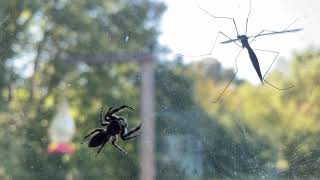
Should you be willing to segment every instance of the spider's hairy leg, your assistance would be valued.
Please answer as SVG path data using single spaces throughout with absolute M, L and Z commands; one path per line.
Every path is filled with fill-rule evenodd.
M 142 134 L 143 133 L 140 133 L 136 135 L 130 136 L 131 135 L 136 132 L 140 129 L 141 129 L 142 123 L 142 121 L 138 126 L 134 128 L 129 130 L 129 131 L 128 133 L 126 128 L 124 128 L 124 132 L 123 130 L 120 135 L 121 139 L 125 141 L 126 140 L 128 140 L 136 137 Z
M 265 82 L 272 87 L 278 90 L 286 90 L 290 89 L 294 87 L 294 85 L 292 85 L 288 87 L 283 88 L 275 86 L 275 85 L 266 80 L 266 78 L 265 78 L 268 73 L 270 70 L 272 66 L 275 62 L 276 61 L 279 54 L 279 52 L 270 50 L 259 49 L 255 49 L 253 50 L 267 52 L 275 54 L 275 56 L 272 62 L 269 66 L 267 70 L 263 76 L 263 81 Z
M 119 150 L 126 154 L 128 154 L 127 151 L 126 151 L 117 144 L 116 143 L 116 142 L 118 138 L 117 136 L 114 136 L 112 141 L 112 145 L 115 147 Z
M 214 49 L 217 41 L 220 35 L 222 35 L 227 38 L 227 39 L 232 40 L 230 37 L 221 31 L 219 31 L 216 36 L 213 44 L 211 48 L 209 53 L 198 55 L 188 55 L 178 54 L 179 56 L 186 57 L 194 58 L 195 57 L 201 57 L 208 56 L 212 55 Z M 240 46 L 237 42 L 233 41 L 234 44 L 241 48 L 242 48 L 241 45 Z
M 113 108 L 112 106 L 110 107 L 109 108 L 106 114 L 109 114 L 110 112 Z
M 123 122 L 125 125 L 126 128 L 128 125 L 127 119 L 120 117 L 119 116 L 119 120 L 123 121 Z
M 121 110 L 126 108 L 129 109 L 133 110 L 135 109 L 131 107 L 126 105 L 123 105 L 119 107 L 111 110 L 109 113 L 109 115 L 111 115 L 115 113 L 120 111 Z
M 101 128 L 97 128 L 99 129 L 96 129 L 85 136 L 82 141 L 81 144 L 83 144 L 86 138 L 87 139 L 89 137 L 93 134 L 97 132 L 100 132 L 105 130 Z
M 111 105 L 111 108 L 110 106 L 108 110 L 106 114 L 105 112 L 104 120 L 107 122 L 109 122 L 108 117 L 109 115 L 110 117 L 110 112 L 111 112 L 113 108 Z M 101 109 L 101 113 L 104 113 L 103 109 L 102 111 Z
M 137 137 L 138 136 L 139 136 L 143 133 L 141 132 L 135 135 L 130 136 L 126 136 L 124 140 L 123 138 L 124 141 L 132 139 Z
M 218 102 L 227 89 L 230 85 L 233 80 L 235 79 L 236 75 L 238 72 L 237 61 L 243 49 L 241 49 L 237 55 L 234 62 L 235 62 L 235 72 L 232 78 L 228 83 L 223 90 L 216 99 L 211 102 L 214 103 Z
M 106 118 L 107 118 L 107 114 L 106 113 L 105 120 L 104 122 L 103 118 L 103 114 L 104 114 L 103 108 L 101 108 L 100 115 L 99 115 L 101 126 L 104 126 L 109 124 L 109 123 Z M 110 108 L 112 108 L 111 106 Z
M 100 147 L 97 152 L 96 157 L 97 158 L 99 154 L 105 145 L 108 141 L 107 139 Z

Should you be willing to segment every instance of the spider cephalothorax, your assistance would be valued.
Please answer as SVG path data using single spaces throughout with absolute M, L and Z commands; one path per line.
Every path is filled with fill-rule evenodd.
M 119 150 L 126 154 L 128 153 L 122 148 L 118 145 L 116 143 L 118 137 L 117 135 L 119 134 L 121 139 L 125 141 L 136 137 L 140 135 L 142 133 L 140 133 L 133 135 L 136 132 L 141 128 L 142 123 L 141 123 L 136 127 L 128 131 L 127 130 L 128 123 L 127 123 L 126 119 L 125 119 L 114 114 L 116 113 L 123 109 L 128 108 L 128 109 L 132 109 L 134 108 L 124 105 L 114 109 L 111 106 L 105 115 L 103 119 L 103 108 L 101 111 L 100 116 L 101 126 L 105 126 L 105 128 L 98 128 L 93 131 L 84 137 L 82 143 L 84 142 L 86 138 L 90 137 L 91 135 L 95 134 L 90 140 L 88 144 L 88 147 L 95 147 L 100 146 L 99 151 L 98 149 L 97 155 L 98 155 L 106 143 L 111 139 L 112 143 L 112 145 L 116 147 Z

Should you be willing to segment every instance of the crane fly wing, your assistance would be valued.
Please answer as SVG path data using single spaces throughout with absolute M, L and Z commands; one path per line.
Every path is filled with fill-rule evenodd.
M 294 29 L 282 31 L 275 32 L 271 32 L 255 35 L 257 36 L 249 36 L 249 38 L 253 38 L 261 36 L 270 35 L 279 34 L 293 32 L 297 32 L 303 30 L 303 28 L 297 28 L 299 29 Z
M 241 39 L 236 38 L 238 39 L 233 39 L 221 42 L 219 43 L 224 44 L 234 42 L 239 40 Z
M 270 35 L 279 34 L 293 32 L 297 32 L 303 30 L 303 28 L 300 28 L 296 29 L 287 30 L 283 31 L 273 32 L 264 33 L 253 36 L 248 36 L 248 38 L 255 38 L 261 36 Z M 234 42 L 240 40 L 238 37 L 237 39 L 233 39 L 221 42 L 219 43 L 224 44 Z

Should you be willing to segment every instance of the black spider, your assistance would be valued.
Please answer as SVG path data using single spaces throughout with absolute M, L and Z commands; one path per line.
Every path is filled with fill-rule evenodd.
M 127 132 L 127 128 L 128 124 L 126 120 L 124 118 L 116 116 L 115 113 L 120 111 L 121 110 L 126 108 L 134 110 L 132 109 L 134 108 L 124 105 L 114 109 L 111 106 L 108 111 L 104 116 L 104 120 L 103 117 L 103 109 L 101 109 L 100 117 L 101 125 L 102 126 L 107 126 L 104 128 L 98 128 L 93 131 L 84 137 L 84 138 L 81 144 L 85 141 L 85 139 L 92 135 L 92 134 L 96 133 L 90 140 L 88 144 L 88 147 L 95 147 L 100 146 L 99 151 L 98 149 L 97 155 L 98 157 L 98 155 L 106 143 L 111 139 L 112 141 L 112 145 L 124 153 L 127 154 L 127 152 L 118 145 L 117 146 L 116 142 L 118 138 L 117 135 L 119 134 L 121 138 L 121 139 L 125 141 L 136 137 L 142 134 L 141 133 L 141 132 L 135 135 L 131 135 L 140 129 L 142 124 L 141 122 L 137 127 L 136 127 L 132 129 Z

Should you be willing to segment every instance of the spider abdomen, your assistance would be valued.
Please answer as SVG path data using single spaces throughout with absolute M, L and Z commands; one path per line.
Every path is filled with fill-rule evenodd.
M 100 145 L 109 140 L 111 136 L 105 131 L 98 133 L 91 138 L 88 144 L 88 147 L 96 147 Z

